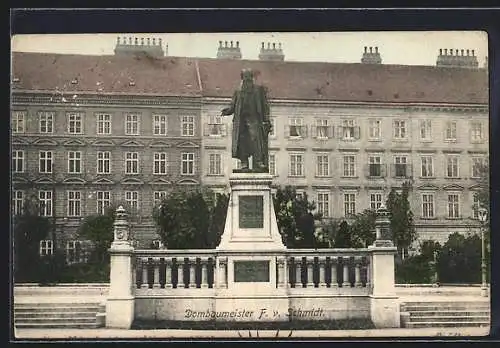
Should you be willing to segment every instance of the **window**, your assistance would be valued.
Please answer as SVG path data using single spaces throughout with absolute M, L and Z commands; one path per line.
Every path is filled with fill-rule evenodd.
M 182 115 L 181 126 L 181 132 L 182 136 L 194 136 L 194 116 L 184 115 L 183 117 Z
M 12 168 L 13 172 L 20 173 L 24 172 L 24 167 L 25 169 L 24 162 L 24 151 L 22 150 L 14 150 L 12 153 Z
M 42 133 L 53 133 L 54 117 L 54 112 L 40 112 L 38 113 L 39 119 L 39 132 Z
M 407 137 L 407 124 L 405 120 L 395 120 L 394 123 L 394 138 L 399 139 L 406 139 Z
M 42 173 L 52 173 L 52 165 L 53 155 L 52 151 L 40 151 L 39 154 L 39 172 Z
M 317 212 L 321 214 L 323 218 L 326 218 L 330 216 L 329 211 L 330 210 L 329 205 L 329 196 L 330 196 L 328 192 L 318 192 L 317 195 Z
M 134 113 L 128 113 L 127 115 L 126 113 L 125 126 L 125 134 L 128 135 L 139 135 L 140 129 L 140 114 Z
M 448 218 L 458 218 L 460 217 L 459 206 L 459 195 L 457 194 L 448 194 Z
M 370 120 L 369 121 L 369 138 L 373 140 L 376 140 L 381 139 L 381 120 L 372 119 Z
M 79 191 L 69 191 L 67 192 L 68 202 L 68 216 L 71 217 L 77 217 L 81 216 L 81 192 Z
M 408 177 L 408 170 L 407 157 L 405 156 L 395 156 L 395 177 Z
M 138 191 L 125 191 L 125 200 L 128 205 L 132 210 L 133 211 L 137 211 L 139 207 L 139 195 Z
M 111 126 L 111 114 L 99 113 L 97 115 L 97 134 L 102 135 L 110 135 L 112 127 Z
M 459 176 L 459 157 L 457 156 L 447 156 L 447 158 L 446 177 L 451 178 L 458 178 Z
M 433 160 L 432 156 L 422 156 L 421 159 L 421 177 L 432 177 L 434 176 L 433 169 Z
M 97 154 L 97 173 L 100 174 L 110 174 L 111 172 L 111 153 L 108 151 L 99 151 Z
M 290 154 L 290 176 L 302 176 L 304 175 L 303 164 L 303 155 L 301 154 Z
M 106 209 L 110 206 L 111 202 L 111 200 L 110 195 L 111 197 L 110 191 L 97 191 L 97 214 L 103 215 L 106 213 Z
M 370 209 L 375 211 L 379 209 L 382 204 L 382 193 L 371 193 L 370 196 Z
M 79 241 L 67 241 L 66 244 L 66 260 L 67 264 L 72 264 L 85 262 L 86 260 L 84 251 L 82 247 L 82 243 Z
M 39 195 L 40 213 L 41 216 L 52 216 L 52 191 L 39 191 Z
M 344 213 L 345 217 L 348 217 L 356 214 L 356 194 L 354 193 L 344 193 Z
M 289 136 L 292 137 L 304 137 L 305 135 L 305 127 L 303 127 L 303 119 L 301 118 L 290 118 L 289 121 Z
M 331 128 L 328 123 L 328 119 L 316 119 L 316 138 L 323 139 L 327 139 L 332 137 L 332 133 Z
M 445 136 L 445 140 L 448 141 L 456 141 L 457 139 L 457 122 L 455 121 L 448 121 L 446 124 Z
M 181 158 L 181 174 L 184 175 L 193 175 L 194 173 L 194 153 L 182 153 Z
M 167 174 L 167 154 L 162 152 L 163 153 L 154 153 L 154 174 Z
M 268 162 L 269 168 L 269 173 L 273 176 L 277 176 L 276 158 L 276 154 L 269 154 Z
M 346 155 L 344 156 L 343 157 L 343 176 L 346 177 L 355 177 L 356 173 L 355 166 L 355 156 L 353 155 Z
M 82 168 L 81 163 L 81 152 L 79 151 L 69 151 L 68 154 L 68 173 L 73 174 L 81 173 Z
M 369 177 L 380 177 L 382 176 L 382 172 L 381 157 L 379 156 L 369 156 Z
M 126 174 L 139 174 L 139 157 L 137 152 L 126 152 L 125 155 L 125 170 Z
M 72 112 L 67 114 L 68 120 L 68 133 L 71 134 L 82 134 L 83 126 L 82 128 L 83 118 L 83 114 L 81 113 L 76 113 Z
M 26 112 L 22 111 L 14 111 L 12 115 L 12 123 L 11 125 L 12 133 L 24 133 L 25 131 L 25 120 Z
M 40 256 L 48 256 L 53 254 L 53 241 L 51 240 L 41 240 L 39 246 L 40 244 Z
M 275 137 L 276 135 L 276 118 L 274 117 L 270 117 L 269 121 L 270 121 L 272 128 L 271 127 L 271 132 L 269 133 L 269 137 Z
M 422 194 L 422 217 L 425 218 L 433 218 L 434 216 L 434 195 L 432 194 Z
M 481 142 L 483 139 L 483 124 L 480 122 L 478 122 L 474 121 L 476 122 L 471 122 L 471 141 L 474 142 Z
M 216 153 L 218 154 L 209 154 L 209 159 L 208 174 L 211 175 L 221 175 L 222 173 L 222 158 L 221 154 Z
M 156 135 L 166 135 L 167 133 L 167 116 L 165 115 L 153 115 L 153 134 Z
M 432 138 L 432 125 L 431 120 L 420 120 L 420 136 L 421 140 L 428 141 L 430 141 Z
M 316 155 L 316 161 L 317 165 L 316 168 L 316 175 L 319 177 L 325 177 L 329 176 L 329 155 L 326 154 Z
M 24 199 L 24 192 L 19 190 L 15 190 L 14 192 L 13 190 L 13 205 L 12 203 L 13 209 L 13 214 L 15 215 L 19 215 L 23 213 Z
M 153 196 L 153 203 L 155 207 L 158 207 L 165 198 L 167 195 L 166 191 L 154 191 Z
M 359 127 L 356 127 L 355 122 L 355 121 L 351 119 L 349 120 L 343 120 L 342 123 L 342 131 L 341 138 L 345 140 L 359 139 Z
M 479 218 L 479 212 L 481 207 L 479 199 L 476 192 L 473 192 L 472 196 L 473 200 L 472 210 L 473 214 L 473 218 L 478 220 Z
M 225 126 L 223 123 L 223 116 L 220 115 L 210 116 L 210 120 L 209 122 L 206 126 L 205 135 L 212 136 L 219 136 L 224 135 Z
M 481 175 L 483 171 L 483 169 L 486 163 L 484 162 L 486 162 L 483 157 L 473 157 L 471 158 L 472 162 L 472 178 L 479 178 Z

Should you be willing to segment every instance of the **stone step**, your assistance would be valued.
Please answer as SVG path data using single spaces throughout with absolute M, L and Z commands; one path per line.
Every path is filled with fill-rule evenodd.
M 410 316 L 409 323 L 426 322 L 468 322 L 466 321 L 475 322 L 480 322 L 489 321 L 489 316 Z
M 70 311 L 66 312 L 50 311 L 43 312 L 31 311 L 21 312 L 15 311 L 15 318 L 21 320 L 21 319 L 42 318 L 66 318 L 70 319 L 83 318 L 95 318 L 97 313 L 96 311 L 82 312 Z
M 97 323 L 79 322 L 54 323 L 47 322 L 43 323 L 15 323 L 15 328 L 33 328 L 42 329 L 44 328 L 49 329 L 64 328 L 87 329 L 93 329 L 98 328 Z
M 27 307 L 15 307 L 14 310 L 17 313 L 23 313 L 40 312 L 38 313 L 47 312 L 58 312 L 62 313 L 71 312 L 83 312 L 87 313 L 92 312 L 96 312 L 100 310 L 100 307 L 92 306 L 82 307 L 84 306 L 76 307 L 72 306 L 58 307 L 35 307 L 31 306 L 31 307 L 25 306 Z
M 26 308 L 75 308 L 75 307 L 79 308 L 84 307 L 96 307 L 96 308 L 100 307 L 100 303 L 92 302 L 75 302 L 69 303 L 65 302 L 61 303 L 47 302 L 39 302 L 37 303 L 15 303 L 14 306 L 15 309 Z
M 478 310 L 455 311 L 451 310 L 444 310 L 442 311 L 412 311 L 408 313 L 410 313 L 410 317 L 433 316 L 485 316 L 489 317 L 490 315 L 490 311 Z
M 402 305 L 405 306 L 430 306 L 428 305 L 437 306 L 448 306 L 452 305 L 457 306 L 466 306 L 464 307 L 473 306 L 490 306 L 490 302 L 488 301 L 430 301 L 424 302 L 416 301 L 412 301 L 410 302 L 403 302 Z
M 431 304 L 427 305 L 411 305 L 401 306 L 401 312 L 409 312 L 432 311 L 463 311 L 478 310 L 489 311 L 491 306 L 475 305 L 477 306 L 472 305 L 468 306 L 449 304 L 451 305 L 436 305 Z
M 37 317 L 35 318 L 31 317 L 33 318 L 19 320 L 16 317 L 14 321 L 16 324 L 21 323 L 75 323 L 73 322 L 81 323 L 96 323 L 96 317 L 87 317 L 71 319 L 67 318 L 53 317 Z
M 407 323 L 405 327 L 410 328 L 425 328 L 446 327 L 479 327 L 490 326 L 490 321 L 476 322 L 469 322 L 471 321 L 465 322 L 437 322 L 429 321 L 427 322 L 420 322 L 414 323 L 416 322 Z

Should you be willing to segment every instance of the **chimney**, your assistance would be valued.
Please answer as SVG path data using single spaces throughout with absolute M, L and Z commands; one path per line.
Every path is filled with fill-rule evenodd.
M 370 47 L 364 46 L 364 51 L 362 55 L 361 62 L 361 63 L 366 64 L 381 64 L 382 62 L 381 56 L 379 51 L 378 46 L 372 47 L 371 45 Z
M 123 37 L 121 41 L 118 36 L 115 48 L 114 53 L 121 56 L 128 55 L 132 55 L 146 54 L 150 56 L 158 57 L 162 57 L 166 55 L 162 48 L 162 41 L 160 37 L 156 42 L 156 38 L 146 38 L 146 45 L 144 42 L 144 38 L 140 38 L 140 45 L 139 42 L 139 38 L 135 37 L 136 38 L 128 37 L 130 38 Z M 158 44 L 155 43 L 158 42 Z
M 263 41 L 262 43 L 259 56 L 259 60 L 270 61 L 284 61 L 285 56 L 282 48 L 282 44 L 280 43 L 273 42 L 273 43 L 268 42 L 267 44 L 267 48 L 266 49 L 265 45 Z
M 472 50 L 466 49 L 439 49 L 439 54 L 437 58 L 436 65 L 438 67 L 444 67 L 461 68 L 474 69 L 478 68 L 478 62 L 473 49 Z
M 224 45 L 222 44 L 223 42 L 219 40 L 219 46 L 217 52 L 217 58 L 222 59 L 241 59 L 242 55 L 241 56 L 241 51 L 239 41 L 234 42 L 230 41 L 228 46 L 228 41 L 224 41 Z

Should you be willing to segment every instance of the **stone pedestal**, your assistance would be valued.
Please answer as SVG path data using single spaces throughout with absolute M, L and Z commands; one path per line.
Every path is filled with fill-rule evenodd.
M 245 315 L 226 318 L 218 318 L 218 320 L 265 321 L 287 320 L 286 314 L 288 310 L 288 299 L 286 286 L 282 285 L 283 280 L 278 279 L 277 270 L 283 275 L 287 274 L 286 263 L 281 262 L 286 248 L 282 241 L 277 224 L 271 193 L 272 176 L 266 173 L 233 173 L 230 179 L 231 192 L 224 232 L 219 245 L 216 249 L 217 255 L 217 289 L 215 303 L 215 312 L 225 312 L 238 309 Z

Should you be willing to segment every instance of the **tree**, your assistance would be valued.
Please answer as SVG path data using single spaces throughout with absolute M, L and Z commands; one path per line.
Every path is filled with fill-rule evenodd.
M 115 205 L 108 207 L 103 215 L 94 215 L 86 217 L 80 227 L 78 233 L 80 238 L 91 241 L 94 247 L 93 251 L 92 251 L 89 262 L 101 264 L 109 264 L 109 255 L 108 250 L 114 238 L 114 222 L 116 210 Z
M 290 248 L 312 248 L 316 243 L 316 237 L 314 236 L 315 226 L 315 222 L 321 218 L 321 214 L 313 213 L 316 207 L 314 203 L 309 201 L 306 194 L 298 196 L 296 190 L 291 185 L 277 190 L 275 197 L 273 201 L 277 220 L 277 223 L 285 245 Z
M 350 238 L 351 230 L 349 225 L 346 221 L 342 221 L 339 226 L 339 227 L 335 236 L 334 242 L 333 244 L 334 248 L 350 248 L 352 245 L 351 236 Z
M 490 220 L 490 180 L 489 166 L 485 162 L 485 164 L 478 166 L 478 176 L 475 180 L 478 186 L 477 190 L 474 194 L 475 199 L 477 199 L 479 203 L 479 209 L 485 209 L 487 213 L 487 218 L 483 226 L 480 227 L 484 229 L 484 234 L 485 242 L 489 250 L 490 242 L 490 238 L 491 230 L 489 222 Z M 473 209 L 477 209 L 477 207 L 473 207 Z
M 351 242 L 350 248 L 365 248 L 372 244 L 376 238 L 375 227 L 375 223 L 377 214 L 376 211 L 368 209 L 358 214 L 354 215 L 350 226 L 351 238 L 350 236 Z
M 408 198 L 411 187 L 409 183 L 405 183 L 400 194 L 393 189 L 391 190 L 386 203 L 387 208 L 390 214 L 390 226 L 392 231 L 393 241 L 398 250 L 399 255 L 403 257 L 405 253 L 417 238 L 416 230 L 414 226 L 413 216 Z
M 207 244 L 208 248 L 215 248 L 220 243 L 221 237 L 224 231 L 225 224 L 229 202 L 229 194 L 216 194 L 215 202 L 211 204 L 210 215 L 210 224 L 208 232 L 208 239 Z
M 39 251 L 40 245 L 40 241 L 46 239 L 52 228 L 51 220 L 46 217 L 40 216 L 39 202 L 37 198 L 33 196 L 26 199 L 23 203 L 23 212 L 13 217 L 14 247 L 14 276 L 16 282 L 37 281 L 40 275 L 38 265 L 40 265 L 40 256 Z

